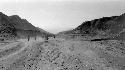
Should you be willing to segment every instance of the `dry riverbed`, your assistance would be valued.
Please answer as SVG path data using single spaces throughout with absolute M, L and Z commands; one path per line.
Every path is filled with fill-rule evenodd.
M 12 42 L 11 44 L 10 42 L 11 46 L 9 49 L 3 50 L 0 53 L 1 58 L 0 65 L 0 70 L 125 70 L 125 56 L 124 52 L 125 52 L 124 48 L 125 46 L 123 41 L 114 41 L 116 40 L 107 41 L 95 42 L 87 41 L 67 40 L 59 38 L 53 39 L 55 38 L 50 39 L 47 41 L 45 41 L 41 38 L 40 38 L 36 40 L 32 39 L 29 41 L 28 41 L 25 39 L 19 40 L 17 44 L 12 46 Z M 6 46 L 9 45 L 8 43 Z

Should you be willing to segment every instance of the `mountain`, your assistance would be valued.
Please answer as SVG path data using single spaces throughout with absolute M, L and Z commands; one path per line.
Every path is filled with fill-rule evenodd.
M 6 40 L 13 39 L 18 38 L 16 39 L 21 38 L 25 38 L 29 36 L 31 37 L 38 36 L 45 37 L 46 35 L 50 36 L 48 35 L 52 35 L 51 34 L 45 31 L 42 31 L 38 29 L 38 28 L 34 26 L 25 19 L 20 18 L 18 15 L 8 16 L 4 14 L 1 12 L 0 13 L 0 40 Z
M 21 19 L 18 15 L 12 15 L 14 16 L 9 16 L 10 20 L 12 21 L 15 28 L 17 29 L 30 30 L 39 30 L 37 28 L 30 23 L 25 19 Z
M 44 33 L 51 37 L 55 35 L 54 34 L 46 31 L 38 27 L 35 27 L 42 33 Z
M 125 40 L 125 36 L 124 38 L 125 32 L 125 14 L 123 14 L 119 16 L 105 17 L 99 19 L 95 19 L 90 21 L 86 21 L 82 23 L 82 24 L 75 28 L 75 29 L 59 33 L 59 35 L 65 35 L 69 36 L 70 35 L 75 36 L 75 35 L 77 36 L 84 37 L 86 36 L 91 38 L 89 39 L 106 39 L 104 38 L 111 39 L 116 39 Z
M 13 26 L 11 21 L 10 21 L 9 17 L 0 12 L 0 40 L 6 39 L 15 38 L 16 34 L 16 30 L 14 26 Z

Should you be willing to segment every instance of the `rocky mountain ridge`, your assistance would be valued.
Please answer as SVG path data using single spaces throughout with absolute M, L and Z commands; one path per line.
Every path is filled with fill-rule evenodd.
M 18 38 L 25 38 L 29 36 L 34 37 L 34 36 L 38 36 L 45 37 L 46 35 L 51 36 L 54 34 L 50 33 L 49 32 L 49 35 L 47 31 L 42 31 L 38 29 L 38 28 L 34 26 L 25 19 L 20 18 L 18 15 L 8 16 L 4 14 L 1 12 L 0 13 L 0 40 L 6 40 Z
M 91 21 L 86 21 L 82 23 L 82 24 L 75 28 L 75 29 L 63 32 L 60 32 L 59 35 L 70 35 L 75 36 L 75 35 L 79 36 L 78 35 L 82 37 L 83 36 L 88 36 L 92 38 L 93 39 L 97 39 L 98 36 L 98 39 L 106 38 L 115 39 L 120 39 L 125 40 L 124 33 L 125 35 L 125 14 L 121 14 L 123 15 L 118 16 L 104 17 L 99 19 L 95 19 Z

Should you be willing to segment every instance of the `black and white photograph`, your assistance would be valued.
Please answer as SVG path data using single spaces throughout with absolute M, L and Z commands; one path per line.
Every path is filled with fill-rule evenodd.
M 0 0 L 0 70 L 125 70 L 125 0 Z

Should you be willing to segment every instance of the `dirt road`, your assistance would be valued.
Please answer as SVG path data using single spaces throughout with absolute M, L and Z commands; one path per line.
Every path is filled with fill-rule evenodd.
M 38 40 L 30 39 L 30 41 L 29 41 L 26 39 L 22 39 L 18 40 L 18 42 L 14 44 L 16 46 L 12 47 L 12 46 L 10 47 L 14 49 L 10 49 L 9 47 L 9 53 L 7 50 L 7 53 L 2 52 L 0 53 L 4 53 L 2 57 L 6 56 L 4 55 L 9 56 L 0 61 L 0 66 L 1 66 L 0 70 L 124 70 L 125 60 L 124 54 L 119 51 L 120 52 L 117 52 L 118 48 L 117 46 L 117 49 L 115 48 L 110 44 L 110 46 L 108 45 L 102 44 L 102 42 L 81 41 L 67 40 L 59 38 L 51 39 L 47 40 L 49 41 L 44 41 L 44 39 L 40 38 L 36 39 Z M 111 42 L 110 40 L 109 42 Z M 110 47 L 110 49 L 108 48 Z

